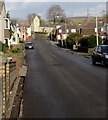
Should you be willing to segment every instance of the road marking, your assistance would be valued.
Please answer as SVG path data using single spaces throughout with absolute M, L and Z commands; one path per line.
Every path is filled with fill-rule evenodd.
M 53 55 L 51 56 L 55 57 L 57 56 Z
M 57 56 L 51 53 L 50 54 L 51 56 L 55 57 Z

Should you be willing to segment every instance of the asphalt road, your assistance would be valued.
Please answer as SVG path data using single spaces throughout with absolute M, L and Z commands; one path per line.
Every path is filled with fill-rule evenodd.
M 31 50 L 27 50 L 27 54 L 26 58 L 28 67 L 28 71 L 27 76 L 25 81 L 24 94 L 24 109 L 23 118 L 105 118 L 106 116 L 106 92 L 107 68 L 104 68 L 99 65 L 93 66 L 91 63 L 90 59 L 84 57 L 84 56 L 72 54 L 68 52 L 64 51 L 53 45 L 44 37 L 40 36 L 38 36 L 33 40 L 34 46 L 35 44 L 35 49 Z

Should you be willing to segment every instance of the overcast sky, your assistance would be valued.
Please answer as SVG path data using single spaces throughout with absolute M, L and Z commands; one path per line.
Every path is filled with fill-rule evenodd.
M 106 10 L 106 2 L 6 2 L 6 9 L 9 10 L 11 18 L 20 18 L 25 19 L 27 18 L 27 14 L 31 13 L 35 13 L 39 15 L 44 19 L 46 19 L 46 15 L 48 8 L 52 5 L 60 5 L 62 9 L 64 9 L 65 12 L 67 17 L 85 16 L 87 16 L 87 11 L 88 9 L 88 13 L 92 16 L 95 16 L 96 15 L 96 11 L 97 11 L 97 15 L 100 16 L 106 12 L 103 12 L 103 10 Z

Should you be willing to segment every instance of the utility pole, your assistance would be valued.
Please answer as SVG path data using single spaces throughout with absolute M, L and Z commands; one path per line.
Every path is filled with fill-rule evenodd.
M 98 24 L 97 15 L 97 11 L 96 13 L 96 37 L 97 45 L 99 45 L 98 34 Z
M 67 31 L 66 20 L 66 16 L 65 18 L 65 33 L 67 36 Z M 67 48 L 67 44 L 65 39 L 65 45 Z

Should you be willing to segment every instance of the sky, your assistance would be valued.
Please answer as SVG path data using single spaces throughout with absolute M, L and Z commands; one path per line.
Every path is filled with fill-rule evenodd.
M 14 2 L 7 1 L 6 2 L 6 10 L 10 12 L 11 19 L 12 18 L 14 18 L 27 19 L 27 15 L 31 13 L 35 13 L 41 16 L 42 19 L 46 19 L 47 13 L 48 8 L 52 6 L 53 5 L 60 5 L 63 10 L 64 10 L 67 17 L 72 17 L 83 16 L 87 16 L 88 12 L 90 16 L 102 16 L 100 15 L 105 14 L 106 6 L 106 2 L 83 2 L 85 1 L 81 2 L 26 2 L 28 1 L 20 2 L 15 2 L 16 1 L 14 0 Z

